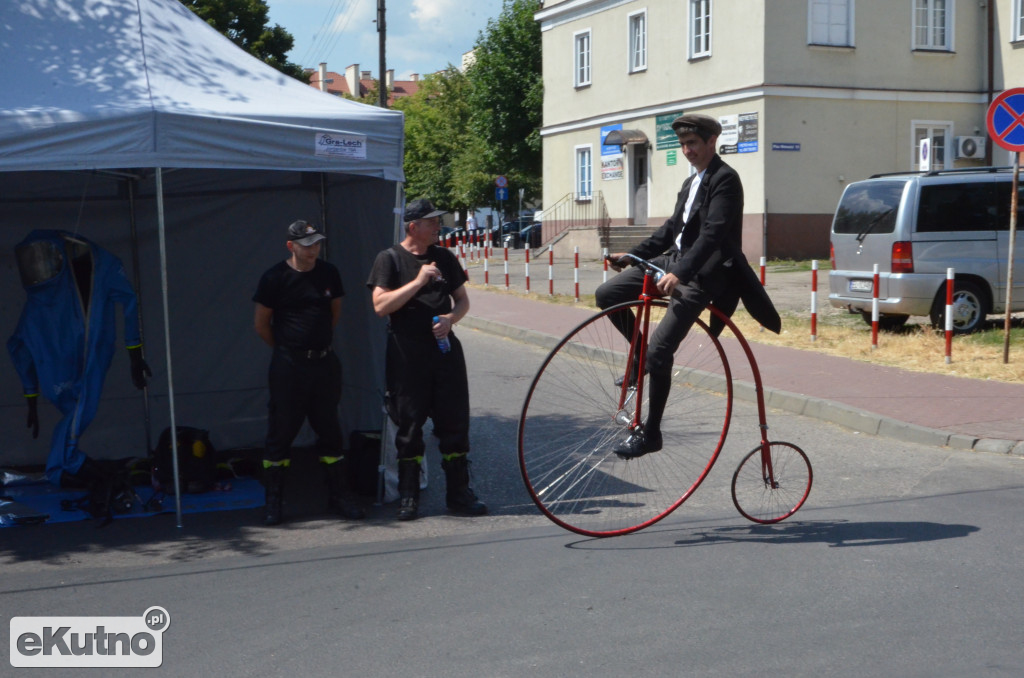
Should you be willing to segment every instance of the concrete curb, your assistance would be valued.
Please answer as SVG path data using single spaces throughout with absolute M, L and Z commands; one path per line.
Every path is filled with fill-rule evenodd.
M 910 443 L 990 453 L 1024 456 L 1024 441 L 980 438 L 913 424 L 841 403 L 765 387 L 766 407 L 827 421 L 851 430 Z M 462 326 L 541 347 L 547 350 L 553 349 L 561 339 L 544 333 L 478 317 L 466 316 L 459 322 Z M 756 392 L 753 383 L 735 379 L 733 391 L 735 398 L 749 402 L 756 402 Z

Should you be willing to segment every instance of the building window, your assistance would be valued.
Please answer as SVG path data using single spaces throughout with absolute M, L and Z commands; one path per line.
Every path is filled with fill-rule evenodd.
M 911 166 L 915 171 L 926 171 L 951 168 L 952 153 L 948 152 L 953 126 L 953 122 L 942 122 L 916 121 L 913 124 L 913 152 Z M 921 146 L 924 139 L 929 139 L 929 161 L 926 165 L 921 163 Z
M 954 0 L 914 0 L 913 27 L 913 48 L 924 50 L 952 50 L 952 18 L 954 14 Z
M 592 193 L 592 147 L 589 145 L 576 147 L 576 200 L 590 200 Z
M 647 64 L 647 43 L 646 10 L 629 16 L 629 73 L 646 70 Z
M 690 0 L 689 4 L 690 18 L 690 59 L 711 56 L 711 38 L 712 0 Z
M 574 81 L 576 88 L 591 85 L 591 32 L 588 30 L 574 34 L 574 52 L 575 56 Z
M 854 0 L 809 0 L 809 33 L 808 40 L 810 44 L 837 46 L 853 46 L 854 8 Z
M 1024 0 L 1013 0 L 1013 17 L 1012 36 L 1014 41 L 1024 40 Z

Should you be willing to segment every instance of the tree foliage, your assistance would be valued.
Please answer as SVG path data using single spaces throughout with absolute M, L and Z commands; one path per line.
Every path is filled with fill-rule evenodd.
M 417 94 L 396 101 L 394 105 L 406 114 L 405 167 L 408 196 L 425 196 L 452 211 L 494 205 L 494 180 L 497 175 L 507 176 L 513 197 L 523 187 L 527 202 L 539 198 L 541 190 L 541 146 L 539 132 L 542 114 L 541 47 L 539 24 L 532 17 L 540 8 L 539 0 L 505 0 L 500 16 L 491 20 L 474 45 L 476 62 L 464 74 L 451 64 L 445 71 L 427 76 Z
M 405 112 L 405 159 L 406 193 L 412 197 L 426 197 L 452 211 L 460 211 L 474 205 L 466 196 L 458 191 L 454 177 L 458 169 L 463 148 L 468 142 L 470 110 L 467 101 L 469 83 L 466 75 L 450 65 L 446 70 L 426 76 L 416 94 L 395 100 L 394 107 Z
M 294 37 L 280 25 L 268 26 L 269 7 L 266 0 L 181 0 L 183 4 L 245 51 L 286 74 L 308 84 L 309 76 L 300 65 L 289 62 L 286 56 L 294 44 Z
M 539 0 L 505 0 L 500 16 L 490 21 L 475 43 L 475 63 L 469 69 L 468 76 L 472 84 L 469 101 L 472 112 L 470 123 L 472 133 L 479 139 L 480 169 L 487 178 L 487 187 L 477 186 L 475 191 L 488 191 L 493 195 L 493 175 L 502 174 L 508 177 L 511 193 L 523 187 L 527 201 L 540 198 L 542 162 L 540 130 L 542 122 L 543 93 L 540 27 L 533 15 L 542 8 Z

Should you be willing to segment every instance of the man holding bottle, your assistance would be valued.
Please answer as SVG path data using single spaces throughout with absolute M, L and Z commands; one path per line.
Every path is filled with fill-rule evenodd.
M 397 420 L 396 444 L 398 459 L 400 505 L 398 520 L 412 520 L 418 517 L 420 467 L 424 452 L 423 427 L 428 417 L 432 419 L 446 477 L 446 505 L 452 513 L 475 516 L 486 514 L 487 509 L 469 486 L 469 401 L 467 372 L 462 346 L 451 329 L 469 311 L 469 299 L 464 284 L 467 278 L 456 257 L 447 249 L 437 246 L 442 210 L 436 210 L 429 200 L 419 199 L 408 203 L 404 211 L 405 236 L 401 243 L 379 253 L 367 281 L 376 314 L 389 319 L 386 364 L 386 382 L 391 404 L 391 416 Z

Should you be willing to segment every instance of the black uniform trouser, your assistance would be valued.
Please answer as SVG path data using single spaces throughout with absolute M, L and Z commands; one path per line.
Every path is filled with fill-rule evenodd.
M 321 358 L 311 358 L 300 352 L 278 347 L 274 349 L 269 371 L 269 389 L 270 393 L 268 425 L 264 460 L 275 463 L 288 459 L 290 447 L 306 419 L 318 438 L 317 444 L 323 456 L 343 456 L 343 438 L 338 417 L 338 407 L 341 395 L 341 364 L 333 350 Z
M 648 344 L 647 371 L 657 373 L 671 370 L 675 353 L 686 334 L 711 300 L 712 296 L 699 282 L 695 280 L 678 286 L 671 296 L 666 314 L 651 334 Z M 643 288 L 644 271 L 638 267 L 631 267 L 621 272 L 598 287 L 595 293 L 595 299 L 598 306 L 605 309 L 619 303 L 637 300 Z M 627 340 L 631 340 L 635 321 L 635 315 L 629 311 L 622 311 L 609 318 Z M 653 258 L 650 262 L 667 271 L 678 258 L 679 253 L 671 253 Z
M 432 419 L 434 433 L 439 439 L 439 448 L 442 455 L 464 454 L 469 452 L 469 432 L 470 414 L 467 371 L 462 346 L 453 333 L 448 334 L 452 349 L 447 353 L 441 354 L 433 335 L 407 336 L 389 332 L 386 361 L 386 383 L 390 395 L 392 414 L 397 419 L 396 447 L 398 459 L 422 457 L 424 453 L 423 427 L 428 417 Z

